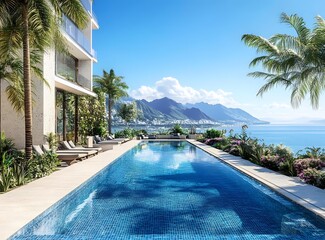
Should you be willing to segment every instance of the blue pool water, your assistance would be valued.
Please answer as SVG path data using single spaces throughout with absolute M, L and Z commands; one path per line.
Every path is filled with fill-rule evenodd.
M 93 178 L 18 232 L 12 239 L 325 239 L 325 225 L 324 221 L 297 205 L 291 202 L 192 145 L 186 142 L 143 142 L 98 174 Z

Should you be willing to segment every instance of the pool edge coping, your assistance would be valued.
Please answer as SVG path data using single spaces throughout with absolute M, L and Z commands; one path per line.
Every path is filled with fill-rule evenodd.
M 187 141 L 202 150 L 215 157 L 219 159 L 223 162 L 229 165 L 252 178 L 262 183 L 294 202 L 317 215 L 319 217 L 325 220 L 325 206 L 319 206 L 316 199 L 325 199 L 325 190 L 321 189 L 305 183 L 292 177 L 289 177 L 266 168 L 262 167 L 240 157 L 235 156 L 192 139 L 187 139 Z M 293 188 L 292 190 L 289 189 L 284 186 L 279 186 L 281 185 L 269 177 L 275 176 L 281 178 L 281 181 L 288 181 L 283 183 Z M 300 191 L 299 192 L 299 188 L 305 188 L 306 192 Z M 259 172 L 256 170 L 263 170 L 264 175 Z M 311 193 L 312 197 L 307 193 Z M 294 193 L 293 191 L 298 191 Z

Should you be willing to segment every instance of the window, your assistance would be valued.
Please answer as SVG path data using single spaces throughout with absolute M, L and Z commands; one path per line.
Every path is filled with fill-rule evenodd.
M 78 60 L 72 56 L 68 54 L 64 54 L 62 53 L 56 52 L 56 73 L 57 75 L 66 79 L 70 81 L 76 82 L 77 80 L 77 70 Z

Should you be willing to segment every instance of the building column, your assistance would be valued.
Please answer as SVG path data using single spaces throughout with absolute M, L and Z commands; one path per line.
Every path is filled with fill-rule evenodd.
M 63 119 L 63 141 L 66 141 L 66 94 L 63 90 L 62 95 L 63 98 L 62 103 L 63 107 L 62 105 Z
M 78 106 L 78 97 L 76 94 L 74 98 L 75 98 L 74 104 L 75 102 L 75 110 L 74 125 L 74 142 L 77 143 L 78 141 L 78 136 L 79 126 L 78 128 L 79 121 Z

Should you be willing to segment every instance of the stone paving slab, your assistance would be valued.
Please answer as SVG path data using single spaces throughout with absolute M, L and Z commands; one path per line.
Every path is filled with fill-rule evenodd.
M 7 239 L 17 231 L 65 196 L 71 192 L 115 160 L 124 153 L 137 145 L 141 141 L 133 140 L 125 143 L 119 146 L 114 147 L 114 149 L 99 154 L 93 157 L 55 172 L 50 175 L 32 182 L 6 193 L 0 195 L 0 239 Z
M 188 140 L 188 142 L 196 146 L 221 160 L 244 173 L 254 178 L 293 201 L 313 212 L 319 216 L 325 219 L 325 190 L 310 185 L 303 182 L 299 179 L 294 177 L 289 177 L 273 171 L 262 167 L 241 158 L 222 151 L 212 147 L 200 142 L 193 140 Z

